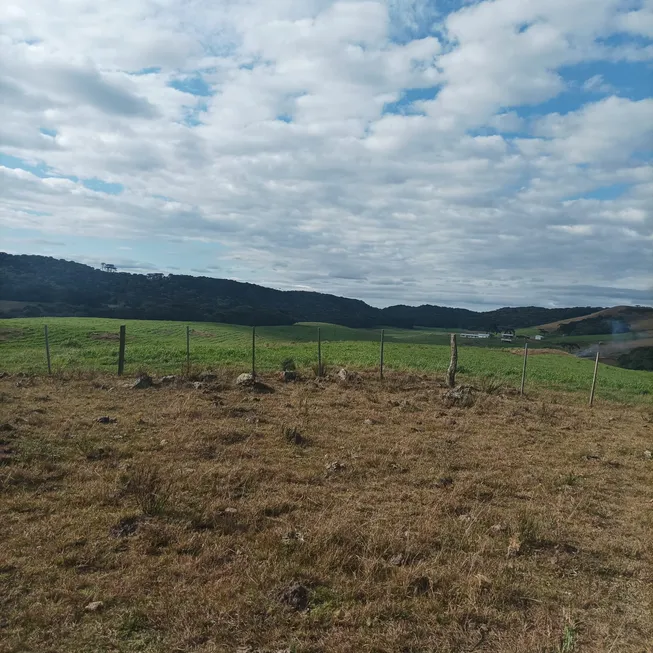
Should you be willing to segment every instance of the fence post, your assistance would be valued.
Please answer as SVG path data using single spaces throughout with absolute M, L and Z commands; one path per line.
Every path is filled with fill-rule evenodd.
M 527 363 L 528 355 L 528 343 L 525 343 L 524 352 L 524 358 L 522 376 L 520 392 L 522 396 L 524 393 L 525 382 L 526 376 Z
M 589 406 L 592 407 L 595 393 L 595 388 L 597 379 L 600 351 L 597 349 L 595 364 L 592 383 L 590 396 L 589 401 Z
M 457 345 L 456 334 L 452 333 L 450 337 L 451 355 L 449 367 L 447 373 L 447 385 L 451 388 L 455 387 L 455 378 L 457 370 Z
M 252 328 L 252 373 L 251 371 L 252 377 L 256 377 L 256 355 L 255 351 L 256 335 L 256 328 L 254 325 Z
M 187 371 L 187 375 L 190 375 L 190 328 L 188 325 L 186 328 L 186 355 Z
M 51 363 L 49 343 L 48 330 L 48 326 L 44 325 L 45 346 L 47 362 L 48 374 L 51 374 Z
M 384 330 L 383 328 L 381 332 L 380 349 L 380 379 L 383 380 L 384 364 Z
M 321 344 L 321 330 L 319 326 L 317 330 L 318 342 L 318 367 L 317 376 L 320 377 L 322 376 L 322 367 Z
M 124 370 L 125 346 L 126 326 L 121 324 L 120 329 L 119 354 L 118 367 L 118 375 L 121 376 Z

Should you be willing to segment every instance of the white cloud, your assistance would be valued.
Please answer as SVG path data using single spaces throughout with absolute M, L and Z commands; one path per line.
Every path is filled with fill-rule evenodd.
M 579 63 L 651 58 L 649 44 L 623 37 L 623 32 L 644 36 L 650 1 L 638 7 L 616 0 L 499 0 L 480 2 L 277 0 L 158 2 L 151 0 L 117 0 L 110 4 L 34 0 L 0 7 L 0 91 L 4 99 L 0 124 L 0 152 L 40 166 L 35 173 L 0 167 L 0 224 L 52 233 L 105 238 L 120 232 L 138 256 L 140 238 L 219 244 L 220 273 L 285 288 L 303 287 L 358 296 L 378 303 L 436 301 L 463 304 L 591 300 L 559 290 L 576 277 L 588 287 L 630 287 L 635 295 L 648 287 L 652 204 L 650 155 L 652 99 L 630 99 L 598 72 L 584 83 L 584 91 L 617 94 L 579 107 L 550 109 L 557 95 L 573 86 L 564 70 Z M 210 86 L 211 95 L 200 97 L 172 88 L 169 83 L 199 76 Z M 80 180 L 94 178 L 123 186 L 118 196 L 88 189 Z M 625 191 L 612 197 L 592 196 L 594 190 L 623 183 Z M 394 103 L 412 101 L 412 111 L 383 112 Z M 618 45 L 605 43 L 617 28 L 623 31 Z M 536 113 L 540 102 L 549 102 L 547 116 Z M 190 270 L 190 260 L 175 263 Z

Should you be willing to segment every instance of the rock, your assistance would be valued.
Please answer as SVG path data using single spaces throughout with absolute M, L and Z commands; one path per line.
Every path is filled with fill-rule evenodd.
M 342 382 L 346 382 L 350 379 L 351 375 L 350 374 L 345 368 L 341 368 L 337 374 L 337 376 L 338 380 Z
M 235 383 L 240 386 L 252 386 L 255 382 L 254 376 L 250 373 L 243 373 L 238 376 Z
M 104 607 L 104 603 L 101 601 L 93 601 L 85 606 L 85 611 L 90 612 L 96 612 L 100 610 Z
M 379 424 L 379 421 L 371 418 L 368 418 L 364 420 L 364 424 L 369 425 L 375 425 Z
M 298 381 L 299 377 L 298 373 L 294 370 L 285 370 L 280 373 L 280 378 L 283 382 L 287 382 Z
M 399 553 L 394 555 L 389 559 L 389 564 L 393 565 L 394 566 L 401 566 L 405 564 L 406 560 L 405 556 L 403 554 Z
M 293 583 L 293 584 L 283 589 L 279 594 L 279 600 L 297 611 L 303 611 L 308 608 L 309 596 L 309 591 L 305 586 L 299 583 Z
M 143 389 L 147 388 L 152 387 L 153 383 L 152 378 L 148 375 L 141 375 L 131 386 L 132 389 Z
M 117 423 L 117 418 L 113 418 L 108 416 L 101 416 L 96 419 L 96 422 L 102 424 L 108 424 Z
M 653 459 L 653 452 L 649 450 L 645 450 L 644 453 L 644 458 L 649 460 Z
M 327 474 L 334 473 L 344 470 L 346 466 L 345 464 L 339 461 L 334 461 L 327 464 L 326 467 Z
M 141 519 L 138 515 L 133 517 L 127 517 L 122 519 L 110 529 L 110 533 L 113 537 L 120 538 L 132 536 L 137 532 Z
M 197 377 L 199 381 L 207 382 L 214 381 L 218 378 L 216 374 L 206 371 L 201 373 Z
M 444 393 L 444 399 L 446 404 L 450 406 L 456 405 L 457 406 L 468 407 L 474 404 L 475 400 L 473 388 L 470 386 L 462 385 L 451 389 Z
M 301 544 L 304 543 L 304 535 L 300 531 L 292 530 L 282 536 L 282 543 L 285 545 L 291 545 L 297 543 Z
M 163 377 L 159 380 L 160 385 L 168 385 L 173 384 L 175 383 L 177 379 L 176 375 L 167 375 Z
M 205 387 L 205 383 L 198 381 L 196 381 L 192 383 L 193 388 L 196 390 L 200 390 L 204 388 Z

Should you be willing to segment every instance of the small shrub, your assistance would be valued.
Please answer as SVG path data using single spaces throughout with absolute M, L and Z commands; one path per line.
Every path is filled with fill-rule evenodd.
M 491 395 L 495 395 L 500 393 L 503 386 L 499 380 L 491 376 L 485 376 L 480 378 L 479 383 L 479 387 L 480 391 L 486 394 Z
M 141 463 L 131 468 L 121 479 L 121 489 L 124 494 L 132 496 L 143 513 L 147 515 L 157 515 L 163 512 L 169 500 L 171 484 L 169 481 L 164 480 L 158 469 L 146 463 Z
M 284 437 L 287 442 L 293 444 L 301 446 L 305 446 L 307 443 L 306 437 L 302 436 L 297 427 L 283 427 L 282 432 Z
M 289 358 L 282 361 L 282 371 L 295 371 L 296 369 L 296 365 L 293 359 Z

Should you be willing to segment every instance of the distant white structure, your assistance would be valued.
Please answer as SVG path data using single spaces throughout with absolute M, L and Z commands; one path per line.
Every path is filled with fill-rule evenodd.
M 544 336 L 542 335 L 535 335 L 534 338 L 535 340 L 539 341 L 543 340 Z
M 490 333 L 462 333 L 460 334 L 462 338 L 468 338 L 485 339 L 490 338 Z

